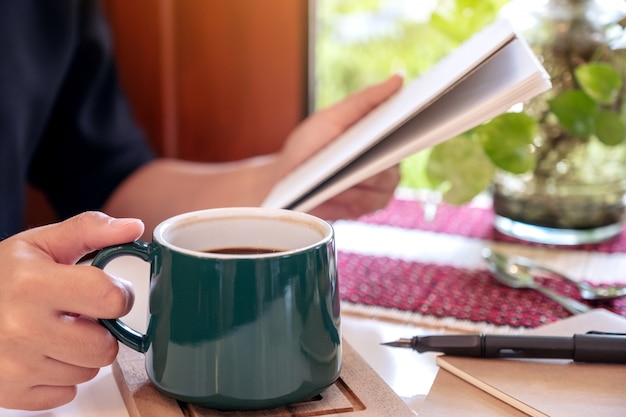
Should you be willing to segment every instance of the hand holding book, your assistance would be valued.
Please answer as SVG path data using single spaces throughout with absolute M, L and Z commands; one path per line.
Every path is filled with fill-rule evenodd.
M 518 37 L 507 20 L 499 20 L 472 37 L 425 74 L 409 83 L 401 90 L 289 174 L 274 187 L 264 202 L 263 206 L 308 210 L 367 178 L 396 164 L 408 156 L 449 139 L 507 110 L 513 105 L 527 100 L 549 88 L 549 77 L 525 42 Z

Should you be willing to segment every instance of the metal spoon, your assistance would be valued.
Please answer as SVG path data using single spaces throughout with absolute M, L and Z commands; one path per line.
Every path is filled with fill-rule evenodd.
M 517 256 L 507 257 L 506 255 L 489 250 L 491 253 L 491 257 L 501 264 L 505 266 L 509 273 L 518 275 L 523 274 L 532 275 L 532 270 L 541 271 L 557 277 L 569 282 L 577 287 L 582 298 L 586 300 L 603 300 L 617 298 L 626 295 L 626 286 L 616 285 L 618 286 L 594 286 L 586 282 L 579 282 L 561 273 L 536 263 L 532 260 L 521 256 Z
M 541 285 L 534 280 L 533 276 L 523 270 L 511 268 L 504 259 L 493 252 L 489 249 L 485 248 L 482 253 L 483 258 L 487 261 L 488 268 L 499 282 L 512 288 L 526 288 L 535 290 L 550 298 L 561 305 L 566 309 L 573 314 L 578 314 L 590 311 L 590 307 L 571 298 L 557 293 Z

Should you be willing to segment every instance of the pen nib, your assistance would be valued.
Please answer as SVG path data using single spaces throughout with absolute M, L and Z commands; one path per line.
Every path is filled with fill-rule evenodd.
M 395 347 L 407 348 L 411 348 L 412 347 L 410 339 L 400 339 L 391 342 L 381 343 L 381 345 Z

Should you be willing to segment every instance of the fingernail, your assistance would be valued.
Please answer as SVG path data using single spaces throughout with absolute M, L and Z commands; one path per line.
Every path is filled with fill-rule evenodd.
M 135 224 L 143 224 L 141 220 L 133 218 L 112 218 L 109 222 L 109 223 L 112 227 L 121 228 L 128 226 L 126 225 Z
M 117 279 L 122 286 L 125 290 L 127 295 L 126 300 L 126 311 L 130 311 L 134 303 L 134 300 L 135 296 L 133 284 L 129 281 L 122 278 L 117 277 Z

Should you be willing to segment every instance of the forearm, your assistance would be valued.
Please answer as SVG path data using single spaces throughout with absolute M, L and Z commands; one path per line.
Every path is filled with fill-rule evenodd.
M 228 163 L 210 164 L 167 159 L 157 160 L 143 167 L 126 179 L 115 191 L 102 209 L 108 214 L 117 217 L 136 217 L 142 219 L 146 225 L 146 235 L 150 235 L 153 228 L 166 218 L 184 212 L 215 207 L 240 206 L 256 206 L 260 205 L 279 175 L 276 168 L 276 157 L 272 155 Z

